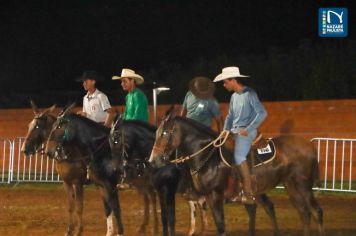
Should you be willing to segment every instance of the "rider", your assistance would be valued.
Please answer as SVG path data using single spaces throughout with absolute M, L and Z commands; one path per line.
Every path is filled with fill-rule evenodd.
M 142 76 L 137 74 L 133 70 L 129 69 L 122 69 L 121 76 L 113 76 L 111 80 L 121 80 L 121 85 L 123 89 L 128 92 L 125 99 L 126 100 L 125 109 L 123 116 L 123 120 L 140 120 L 148 123 L 148 101 L 146 95 L 136 86 L 143 84 L 144 80 Z M 126 168 L 124 163 L 122 180 L 118 187 L 120 190 L 124 190 L 130 188 L 129 180 L 130 178 L 128 168 Z
M 196 77 L 189 82 L 189 90 L 186 95 L 184 100 L 183 105 L 181 112 L 182 116 L 186 115 L 186 117 L 194 120 L 211 128 L 212 120 L 213 118 L 216 122 L 218 131 L 221 131 L 222 125 L 222 119 L 218 102 L 213 96 L 215 90 L 215 86 L 212 81 L 205 77 Z
M 227 67 L 222 69 L 222 73 L 217 76 L 214 80 L 214 82 L 223 81 L 225 89 L 234 92 L 231 97 L 228 114 L 225 120 L 224 129 L 232 132 L 235 137 L 235 147 L 234 154 L 235 164 L 238 166 L 243 179 L 243 195 L 241 200 L 246 203 L 253 203 L 255 199 L 254 196 L 254 192 L 252 186 L 252 179 L 249 167 L 246 160 L 247 155 L 249 152 L 253 141 L 256 137 L 258 128 L 268 115 L 254 90 L 246 85 L 249 76 L 240 74 L 239 67 Z
M 99 79 L 98 74 L 94 71 L 84 71 L 82 76 L 77 79 L 77 81 L 82 81 L 84 89 L 88 92 L 83 98 L 83 110 L 77 113 L 88 118 L 94 121 L 102 124 L 110 128 L 112 124 L 114 113 L 107 96 L 96 88 L 96 84 Z
M 122 69 L 121 76 L 113 76 L 112 79 L 115 80 L 121 80 L 121 85 L 123 89 L 128 92 L 125 99 L 126 100 L 125 109 L 123 116 L 123 120 L 139 120 L 143 121 L 148 122 L 148 103 L 146 95 L 136 86 L 144 83 L 144 80 L 142 76 L 137 74 L 133 70 L 129 69 Z

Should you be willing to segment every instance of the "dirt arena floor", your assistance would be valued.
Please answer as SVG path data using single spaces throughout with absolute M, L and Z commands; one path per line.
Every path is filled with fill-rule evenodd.
M 62 184 L 20 184 L 9 186 L 0 186 L 0 236 L 55 235 L 64 235 L 67 220 L 66 209 L 66 202 Z M 324 211 L 326 235 L 345 236 L 356 235 L 356 194 L 318 193 L 318 199 Z M 106 222 L 98 188 L 89 185 L 85 190 L 84 215 L 84 235 L 89 236 L 106 235 Z M 290 236 L 302 235 L 301 226 L 296 210 L 292 206 L 283 190 L 271 192 L 270 197 L 275 203 L 278 221 L 283 235 Z M 125 236 L 138 235 L 137 230 L 143 218 L 142 201 L 135 190 L 128 190 L 120 193 L 122 212 L 125 229 Z M 247 215 L 242 205 L 236 204 L 227 204 L 225 208 L 226 214 L 227 235 L 247 235 Z M 178 196 L 177 203 L 177 236 L 186 235 L 189 224 L 188 205 Z M 272 235 L 270 222 L 262 208 L 258 208 L 257 218 L 257 235 L 264 236 Z M 211 217 L 208 235 L 215 235 L 215 229 Z M 317 235 L 316 226 L 313 222 L 313 235 Z M 152 235 L 152 228 L 150 227 L 145 235 Z

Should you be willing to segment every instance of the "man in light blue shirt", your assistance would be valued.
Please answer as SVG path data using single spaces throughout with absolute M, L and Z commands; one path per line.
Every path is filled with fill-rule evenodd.
M 246 161 L 246 157 L 250 150 L 253 141 L 256 137 L 257 133 L 257 128 L 260 126 L 267 116 L 266 112 L 255 91 L 246 85 L 247 80 L 249 76 L 241 75 L 238 67 L 227 67 L 222 69 L 222 73 L 217 76 L 214 80 L 214 82 L 223 81 L 225 89 L 234 92 L 231 97 L 229 109 L 224 125 L 224 129 L 232 132 L 235 136 L 234 159 L 239 168 L 243 178 L 243 186 L 244 194 L 242 201 L 246 203 L 253 203 L 254 199 L 253 195 L 252 180 L 249 168 Z
M 186 95 L 183 104 L 183 108 L 181 114 L 182 116 L 186 115 L 186 117 L 194 120 L 200 123 L 205 125 L 210 128 L 212 124 L 213 118 L 216 122 L 217 128 L 220 133 L 222 126 L 222 120 L 219 105 L 217 101 L 213 96 L 215 90 L 215 86 L 212 81 L 205 77 L 197 77 L 190 81 L 189 86 L 189 90 Z

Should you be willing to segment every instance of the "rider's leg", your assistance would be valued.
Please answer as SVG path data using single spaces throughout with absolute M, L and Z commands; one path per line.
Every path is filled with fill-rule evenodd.
M 243 203 L 254 203 L 254 199 L 253 194 L 254 192 L 252 186 L 252 180 L 250 170 L 246 160 L 246 156 L 247 156 L 250 150 L 253 141 L 257 134 L 257 130 L 254 130 L 249 132 L 247 136 L 236 135 L 235 142 L 235 147 L 234 154 L 235 162 L 239 169 L 243 182 L 243 188 L 244 192 L 241 199 Z

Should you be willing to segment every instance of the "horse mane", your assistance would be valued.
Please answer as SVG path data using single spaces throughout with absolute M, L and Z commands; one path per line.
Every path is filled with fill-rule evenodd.
M 156 132 L 156 126 L 154 126 L 146 122 L 138 120 L 124 120 L 123 122 L 127 124 L 131 124 L 140 126 L 145 128 L 152 132 Z
M 218 133 L 211 129 L 211 128 L 204 125 L 192 119 L 191 119 L 184 117 L 178 116 L 174 118 L 177 119 L 175 120 L 182 121 L 184 123 L 186 123 L 198 130 L 198 131 L 207 135 L 214 139 L 217 138 L 218 134 Z
M 110 132 L 110 129 L 90 119 L 80 115 L 73 113 L 72 113 L 67 116 L 70 118 L 74 118 L 74 120 L 79 120 L 87 125 L 107 134 Z

